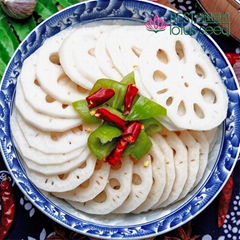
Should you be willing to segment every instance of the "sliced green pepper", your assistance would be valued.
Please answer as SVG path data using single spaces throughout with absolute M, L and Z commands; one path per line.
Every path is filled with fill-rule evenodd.
M 83 121 L 83 122 L 88 123 L 101 123 L 102 120 L 95 117 L 96 116 L 91 115 L 86 100 L 78 100 L 80 101 L 73 102 L 72 105 L 74 109 L 78 112 Z M 95 110 L 93 109 L 92 109 L 93 111 Z
M 97 80 L 90 92 L 90 94 L 91 94 L 97 91 L 98 89 L 103 88 L 110 88 L 114 90 L 115 91 L 115 95 L 108 101 L 107 102 L 110 106 L 116 109 L 121 109 L 121 108 L 123 105 L 125 94 L 127 86 L 116 81 L 109 79 L 100 79 L 98 80 Z
M 150 139 L 144 130 L 142 130 L 139 135 L 135 143 L 131 144 L 129 144 L 124 153 L 124 156 L 130 155 L 134 158 L 138 160 L 140 160 L 143 156 L 149 152 L 152 146 L 152 143 Z
M 130 84 L 135 84 L 134 72 L 132 72 L 130 73 L 124 77 L 121 81 L 121 83 L 127 85 L 128 86 Z
M 151 119 L 147 119 L 140 121 L 144 126 L 144 129 L 148 136 L 149 134 L 150 136 L 160 131 L 161 131 L 162 127 L 162 124 L 161 126 L 160 122 L 153 118 L 149 118 Z
M 127 117 L 126 118 L 127 121 L 137 120 L 141 120 L 148 119 L 153 117 L 162 116 L 166 116 L 166 109 L 160 105 L 143 96 L 140 96 L 137 100 L 133 106 L 131 111 Z
M 122 132 L 119 128 L 112 126 L 108 124 L 104 124 L 96 129 L 96 130 L 92 132 L 88 138 L 88 147 L 92 153 L 93 154 L 95 155 L 97 159 L 102 160 L 103 158 L 108 156 L 116 146 L 118 140 L 117 137 L 121 136 Z

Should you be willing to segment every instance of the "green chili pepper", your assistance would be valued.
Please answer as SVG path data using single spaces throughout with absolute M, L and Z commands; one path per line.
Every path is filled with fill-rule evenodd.
M 96 129 L 96 130 L 92 132 L 88 138 L 88 147 L 92 153 L 97 159 L 102 160 L 103 158 L 108 156 L 116 146 L 116 145 L 118 141 L 117 137 L 121 136 L 122 132 L 119 128 L 112 126 L 108 124 L 104 124 Z
M 138 160 L 140 160 L 143 156 L 149 152 L 152 146 L 152 143 L 150 139 L 144 130 L 142 130 L 139 135 L 135 143 L 131 144 L 129 144 L 124 153 L 124 156 L 130 155 L 134 158 Z
M 142 125 L 143 123 L 144 127 L 144 131 L 148 134 L 146 135 L 152 135 L 158 132 L 162 129 L 162 124 L 161 126 L 160 122 L 153 118 L 149 118 L 151 119 L 148 119 L 140 121 Z
M 130 73 L 124 77 L 121 81 L 121 83 L 127 85 L 128 86 L 130 84 L 135 84 L 134 72 L 132 72 Z
M 137 120 L 141 120 L 148 119 L 153 117 L 162 116 L 166 116 L 166 109 L 160 105 L 143 96 L 140 96 L 135 103 L 132 108 L 132 109 L 129 114 L 126 118 L 127 121 Z
M 80 101 L 73 102 L 72 105 L 74 109 L 78 112 L 83 121 L 83 122 L 88 123 L 101 123 L 102 120 L 97 118 L 93 115 L 91 115 L 86 100 L 78 100 Z M 90 110 L 93 111 L 94 111 L 94 109 Z
M 115 95 L 108 101 L 107 102 L 110 106 L 116 109 L 121 109 L 122 105 L 123 107 L 124 98 L 127 86 L 116 81 L 109 79 L 100 79 L 98 80 L 97 80 L 90 92 L 90 94 L 91 94 L 97 91 L 98 89 L 103 88 L 110 88 L 114 90 L 115 91 Z

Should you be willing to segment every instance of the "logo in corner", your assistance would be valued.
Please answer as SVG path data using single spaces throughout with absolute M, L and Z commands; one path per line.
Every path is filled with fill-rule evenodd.
M 156 15 L 155 14 L 154 18 L 150 19 L 149 21 L 144 24 L 148 31 L 152 31 L 156 33 L 160 31 L 164 31 L 169 24 L 164 21 L 165 20 L 161 18 Z

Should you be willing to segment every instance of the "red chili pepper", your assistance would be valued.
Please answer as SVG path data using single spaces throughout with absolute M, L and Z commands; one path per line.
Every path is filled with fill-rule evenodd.
M 229 207 L 231 200 L 233 188 L 233 184 L 234 184 L 233 180 L 233 176 L 231 175 L 226 184 L 222 190 L 220 194 L 218 210 L 218 227 L 221 228 L 224 223 L 227 213 L 228 213 Z
M 133 102 L 134 99 L 138 92 L 138 88 L 133 84 L 129 84 L 127 88 L 124 100 L 124 110 L 123 115 L 128 115 L 130 113 Z
M 124 131 L 122 135 L 123 139 L 129 143 L 134 143 L 137 139 L 142 128 L 142 126 L 139 122 L 135 121 L 134 121 L 130 123 Z
M 231 53 L 227 53 L 224 55 L 226 55 L 231 64 L 232 65 L 233 65 L 238 61 L 240 61 L 240 54 Z
M 2 208 L 2 212 L 0 228 L 0 240 L 3 240 L 7 234 L 12 224 L 14 219 L 15 209 L 15 204 L 13 198 L 12 189 L 10 184 L 7 179 L 6 177 L 5 179 L 3 179 L 1 184 L 0 187 L 1 204 Z
M 114 166 L 118 164 L 121 160 L 121 158 L 128 144 L 127 140 L 126 142 L 122 137 L 117 144 L 116 148 L 106 159 L 106 163 L 107 161 L 110 165 Z
M 115 95 L 115 91 L 112 89 L 105 88 L 101 88 L 86 98 L 87 103 L 89 108 L 93 108 L 100 105 L 104 103 L 114 96 Z
M 122 129 L 123 131 L 126 128 L 127 122 L 114 114 L 107 110 L 103 108 L 99 108 L 99 110 L 98 108 L 95 114 L 95 117 L 102 119 L 105 121 L 113 123 L 118 127 Z

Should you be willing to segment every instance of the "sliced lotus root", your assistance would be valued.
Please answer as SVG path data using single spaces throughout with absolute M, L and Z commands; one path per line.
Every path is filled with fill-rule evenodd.
M 152 138 L 162 152 L 164 156 L 166 173 L 166 182 L 165 186 L 164 191 L 158 202 L 151 208 L 153 209 L 157 209 L 169 196 L 172 191 L 173 185 L 175 181 L 175 170 L 174 159 L 173 150 L 166 141 L 160 134 L 155 134 Z
M 28 168 L 42 174 L 47 175 L 57 175 L 66 173 L 73 170 L 84 162 L 89 154 L 89 152 L 85 149 L 83 149 L 81 155 L 80 155 L 77 157 L 61 164 L 49 164 L 41 165 L 34 162 L 30 159 L 23 157 L 23 159 L 26 164 Z
M 21 115 L 24 119 L 26 121 L 30 124 L 43 131 L 49 131 L 62 132 L 78 126 L 82 123 L 82 119 L 75 119 L 57 118 L 39 113 L 32 108 L 25 99 L 24 96 L 21 86 L 21 84 L 17 84 L 16 94 L 15 99 L 15 105 Z
M 183 198 L 189 193 L 193 186 L 197 176 L 199 168 L 200 162 L 199 163 L 200 157 L 200 145 L 188 131 L 181 131 L 179 135 L 179 137 L 186 146 L 188 151 L 188 177 L 183 190 L 179 197 L 179 199 L 182 199 Z
M 76 188 L 70 191 L 59 193 L 51 193 L 54 195 L 60 198 L 62 198 L 68 200 L 79 202 L 85 202 L 93 199 L 94 198 L 103 191 L 107 184 L 110 170 L 110 165 L 101 161 L 97 160 L 96 164 L 95 169 L 91 177 Z
M 218 127 L 217 129 L 217 127 L 208 131 L 204 131 L 204 133 L 209 143 L 209 152 L 211 152 L 217 140 Z
M 103 74 L 108 78 L 113 79 L 117 81 L 120 81 L 122 78 L 123 77 L 118 71 L 114 65 L 112 60 L 106 49 L 106 39 L 110 37 L 111 32 L 104 32 L 99 38 L 96 44 L 96 47 L 94 53 L 95 54 L 97 63 Z
M 21 116 L 22 115 L 17 114 L 17 118 L 20 127 L 26 140 L 27 140 L 28 144 L 36 149 L 45 153 L 55 154 L 68 153 L 75 150 L 87 145 L 87 141 L 89 134 L 86 128 L 82 126 L 74 128 L 70 130 L 61 133 L 59 132 L 45 132 L 37 129 L 26 122 Z
M 115 170 L 111 169 L 109 177 L 109 182 L 104 190 L 99 194 L 92 200 L 83 203 L 71 201 L 68 201 L 73 207 L 87 213 L 93 214 L 102 215 L 110 213 L 114 210 L 121 205 L 128 196 L 131 190 L 132 174 L 133 169 L 132 162 L 129 158 L 124 158 L 126 159 L 122 159 L 122 164 L 120 168 Z
M 75 188 L 90 178 L 93 173 L 96 161 L 95 157 L 90 154 L 82 164 L 75 169 L 67 173 L 59 175 L 52 175 L 48 176 L 31 170 L 26 166 L 25 169 L 30 180 L 39 188 L 45 191 L 50 192 L 64 192 L 69 191 Z
M 207 138 L 203 132 L 195 131 L 191 131 L 190 133 L 194 138 L 200 145 L 200 152 L 199 165 L 199 169 L 197 175 L 196 180 L 193 187 L 195 187 L 201 180 L 204 174 L 205 170 L 207 166 L 208 160 L 209 148 L 209 144 Z
M 85 27 L 81 27 L 77 29 L 66 38 L 61 47 L 59 52 L 60 60 L 62 66 L 67 75 L 76 83 L 82 86 L 87 89 L 91 89 L 94 83 L 97 79 L 106 77 L 101 71 L 98 66 L 94 51 L 96 47 L 97 41 L 105 28 L 105 30 L 109 27 L 102 28 L 104 27 L 92 27 L 91 28 Z
M 45 92 L 41 87 L 36 77 L 36 66 L 37 54 L 36 52 L 30 56 L 25 60 L 21 71 L 20 80 L 25 99 L 29 104 L 34 109 L 38 112 L 51 116 L 55 117 L 64 118 L 79 118 L 79 116 L 75 110 L 73 109 L 71 105 L 61 103 Z
M 151 157 L 148 153 L 140 160 L 135 163 L 133 167 L 132 185 L 130 194 L 120 207 L 115 210 L 114 213 L 129 213 L 133 211 L 141 205 L 147 198 L 152 186 L 153 181 L 152 172 L 152 168 Z
M 134 213 L 138 213 L 147 211 L 153 207 L 160 199 L 164 191 L 166 182 L 166 172 L 164 155 L 158 146 L 154 141 L 155 140 L 151 139 L 153 144 L 151 151 L 149 152 L 150 156 L 151 154 L 152 164 L 153 184 L 147 198 L 146 199 L 137 209 L 132 212 Z
M 164 137 L 169 145 L 173 150 L 174 157 L 175 171 L 175 181 L 171 192 L 167 200 L 162 203 L 160 207 L 165 207 L 169 205 L 178 199 L 180 195 L 183 190 L 188 177 L 188 154 L 187 150 L 185 146 L 181 140 L 175 133 L 169 131 L 165 133 L 164 133 L 163 137 Z
M 39 50 L 38 53 L 37 66 L 36 71 L 37 79 L 42 88 L 53 98 L 65 104 L 69 104 L 80 99 L 84 99 L 88 94 L 87 90 L 80 86 L 75 83 L 67 76 L 63 70 L 59 60 L 59 49 L 63 42 L 65 38 L 67 33 L 60 33 L 46 40 Z
M 48 154 L 38 150 L 30 146 L 27 142 L 21 130 L 17 121 L 16 116 L 15 109 L 11 117 L 11 130 L 15 144 L 23 157 L 30 159 L 34 162 L 41 165 L 48 164 L 61 164 L 75 158 L 81 154 L 83 149 L 79 148 L 73 151 L 67 153 L 55 154 Z
M 161 33 L 152 35 L 149 39 L 150 44 L 144 48 L 139 59 L 139 68 L 142 81 L 137 81 L 137 86 L 142 84 L 152 96 L 153 100 L 165 107 L 167 110 L 167 116 L 179 129 L 208 130 L 217 126 L 226 118 L 228 103 L 228 99 L 226 90 L 216 70 L 208 57 L 201 48 L 197 41 L 189 36 L 185 35 L 168 35 L 162 42 L 163 35 Z

